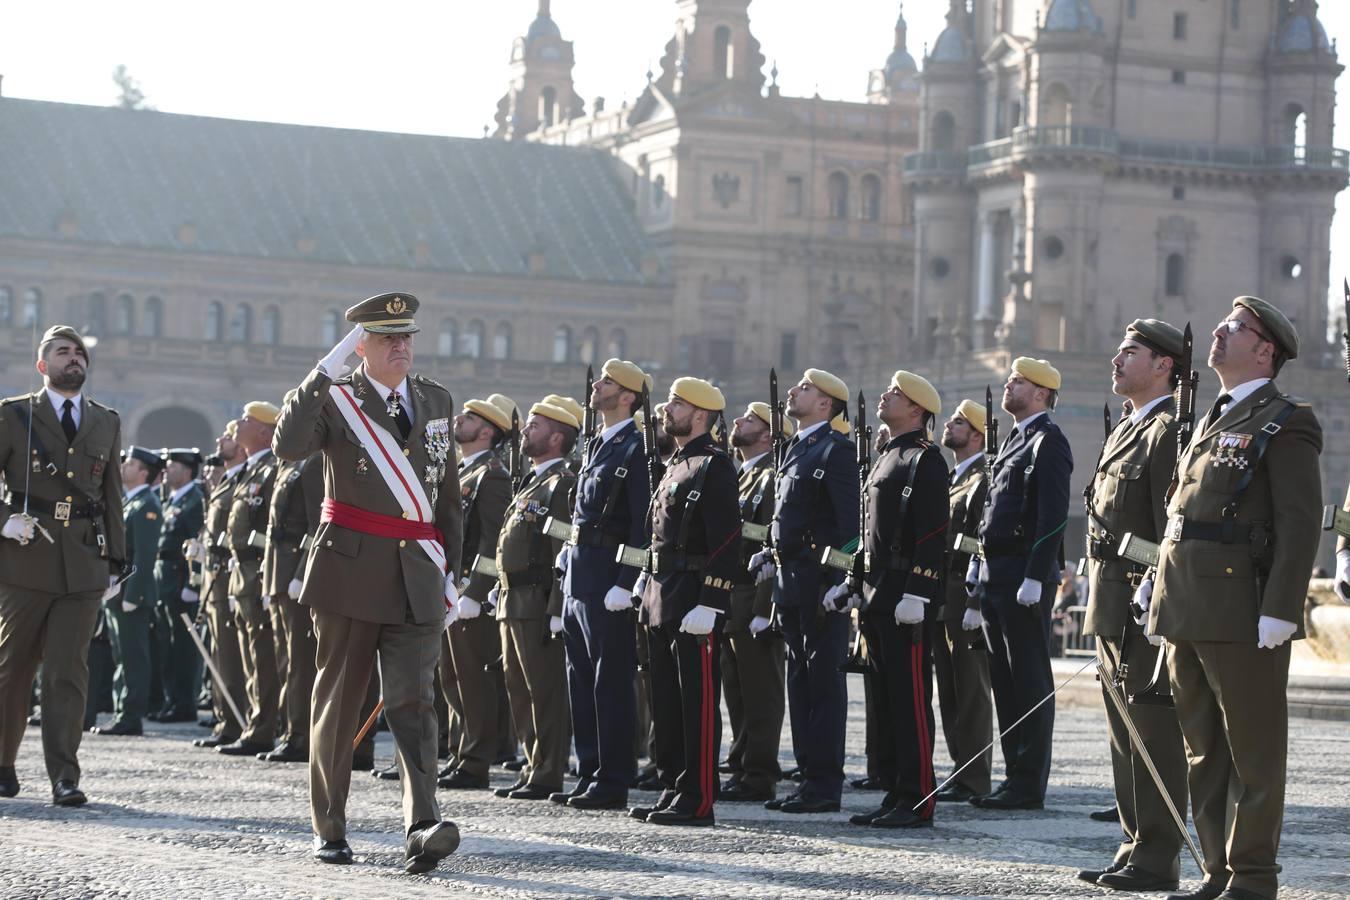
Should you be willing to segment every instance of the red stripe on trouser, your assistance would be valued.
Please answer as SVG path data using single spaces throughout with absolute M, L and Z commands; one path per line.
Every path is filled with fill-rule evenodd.
M 919 742 L 921 790 L 925 796 L 931 793 L 934 787 L 932 768 L 932 748 L 928 726 L 924 712 L 926 705 L 925 686 L 922 679 L 922 639 L 912 645 L 911 659 L 914 711 Z M 931 796 L 924 806 L 923 816 L 931 816 L 936 802 Z
M 711 636 L 700 642 L 701 697 L 699 770 L 700 802 L 696 815 L 701 817 L 711 813 L 713 805 L 713 750 L 711 746 L 713 732 L 712 723 L 713 707 L 711 694 L 712 678 Z

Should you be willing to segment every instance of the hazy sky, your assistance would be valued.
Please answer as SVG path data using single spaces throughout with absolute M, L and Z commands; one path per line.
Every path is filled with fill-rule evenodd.
M 491 120 L 506 85 L 510 46 L 534 18 L 538 0 L 382 0 L 374 3 L 304 0 L 236 0 L 229 4 L 155 0 L 72 0 L 11 0 L 0 23 L 0 68 L 4 96 L 107 105 L 117 96 L 109 73 L 125 63 L 154 107 L 169 112 L 394 131 L 477 136 Z M 750 8 L 753 29 L 786 94 L 863 100 L 869 69 L 881 67 L 892 46 L 898 0 L 757 0 Z M 674 0 L 553 0 L 553 17 L 576 50 L 575 83 L 589 110 L 595 96 L 604 96 L 611 108 L 642 91 L 648 66 L 655 69 L 674 28 Z M 917 59 L 942 29 L 948 0 L 911 0 L 904 4 L 911 51 Z M 1322 2 L 1321 19 L 1332 37 L 1350 37 L 1350 0 Z M 1350 243 L 1350 199 L 1341 193 L 1332 244 L 1335 249 Z M 1338 284 L 1350 261 L 1345 252 L 1333 250 L 1333 282 Z

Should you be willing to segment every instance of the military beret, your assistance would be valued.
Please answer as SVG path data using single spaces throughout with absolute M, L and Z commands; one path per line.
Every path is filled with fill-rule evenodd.
M 759 418 L 768 425 L 772 426 L 772 412 L 769 404 L 761 401 L 756 401 L 749 404 L 746 412 Z M 782 416 L 782 431 L 784 436 L 791 437 L 795 430 L 795 425 L 789 417 Z
M 653 379 L 633 362 L 612 358 L 605 362 L 602 368 L 602 373 L 627 390 L 640 394 L 645 387 L 650 390 L 653 385 Z
M 969 399 L 963 399 L 953 414 L 962 418 L 982 434 L 986 433 L 986 412 L 985 407 Z
M 1184 334 L 1170 323 L 1156 319 L 1135 319 L 1127 328 L 1124 336 L 1141 344 L 1159 354 L 1178 358 L 1184 353 Z
M 1012 362 L 1012 370 L 1034 384 L 1052 390 L 1059 390 L 1061 386 L 1061 376 L 1058 370 L 1046 360 L 1026 357 L 1018 357 Z
M 845 382 L 834 375 L 823 370 L 808 367 L 804 374 L 804 379 L 827 395 L 843 402 L 848 402 L 849 398 L 848 388 Z
M 135 445 L 129 445 L 122 453 L 122 461 L 134 459 L 142 463 L 153 472 L 158 472 L 166 465 L 159 452 Z
M 912 401 L 934 415 L 938 415 L 941 410 L 941 401 L 938 393 L 931 383 L 919 375 L 903 370 L 898 370 L 893 376 L 891 384 Z
M 531 416 L 536 415 L 545 417 L 574 429 L 579 429 L 581 423 L 569 410 L 558 405 L 543 400 L 532 405 L 529 412 Z
M 583 421 L 584 415 L 584 410 L 581 404 L 572 398 L 556 394 L 549 394 L 543 398 L 541 402 L 562 408 L 572 414 L 579 424 Z
M 225 435 L 231 439 L 235 439 L 237 435 L 237 430 L 238 420 L 231 420 L 225 424 L 223 431 Z
M 165 462 L 176 462 L 198 468 L 203 464 L 203 456 L 198 448 L 175 448 L 171 449 L 165 448 L 160 451 L 160 457 Z
M 76 344 L 87 360 L 89 355 L 87 346 L 84 339 L 73 327 L 66 325 L 57 325 L 49 328 L 45 331 L 39 343 L 39 356 L 44 345 L 59 339 L 69 340 Z
M 504 432 L 509 432 L 511 428 L 511 418 L 510 413 L 497 404 L 492 403 L 486 400 L 472 399 L 463 402 L 463 412 L 475 414 Z
M 274 405 L 265 401 L 251 401 L 244 406 L 242 416 L 251 418 L 266 425 L 275 425 L 279 416 L 280 410 Z
M 725 409 L 726 401 L 721 390 L 707 381 L 702 379 L 687 376 L 676 379 L 672 384 L 670 390 L 672 395 L 681 398 L 692 405 L 701 409 L 713 412 L 719 412 Z
M 420 329 L 413 320 L 420 304 L 415 296 L 405 293 L 385 293 L 364 300 L 346 310 L 345 317 L 348 322 L 361 325 L 365 331 L 380 334 L 404 334 L 417 333 Z
M 1245 308 L 1258 318 L 1274 340 L 1285 353 L 1288 359 L 1297 358 L 1299 347 L 1299 340 L 1297 332 L 1291 321 L 1274 305 L 1260 298 L 1252 296 L 1239 296 L 1233 302 L 1233 308 Z
M 519 409 L 516 403 L 508 397 L 499 393 L 492 393 L 487 399 L 488 402 L 495 406 L 503 412 L 509 423 L 513 417 L 519 419 Z

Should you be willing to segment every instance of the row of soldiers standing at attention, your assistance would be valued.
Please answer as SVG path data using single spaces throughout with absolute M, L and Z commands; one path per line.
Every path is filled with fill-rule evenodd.
M 757 800 L 782 813 L 838 812 L 842 789 L 851 613 L 866 644 L 870 767 L 885 793 L 879 808 L 849 821 L 878 829 L 929 826 L 938 801 L 966 801 L 991 810 L 1040 809 L 1050 776 L 1055 690 L 1049 665 L 1049 616 L 1063 561 L 1073 455 L 1053 416 L 1062 377 L 1046 360 L 1015 359 L 1000 403 L 1015 427 L 998 447 L 994 404 L 963 400 L 941 428 L 952 471 L 932 439 L 943 403 L 927 379 L 899 370 L 874 407 L 885 432 L 874 462 L 860 394 L 849 442 L 849 388 L 827 371 L 808 368 L 782 404 L 753 402 L 727 432 L 722 391 L 702 378 L 676 378 L 654 422 L 651 378 L 632 362 L 608 360 L 583 403 L 550 394 L 525 417 L 502 395 L 466 401 L 455 416 L 445 388 L 411 372 L 417 299 L 388 293 L 349 309 L 353 329 L 286 400 L 283 409 L 252 402 L 217 444 L 223 465 L 209 477 L 204 529 L 183 560 L 150 557 L 160 596 L 201 606 L 214 643 L 217 733 L 199 742 L 225 752 L 309 761 L 316 859 L 349 863 L 344 810 L 352 769 L 371 767 L 352 740 L 379 700 L 395 738 L 408 836 L 406 870 L 425 871 L 458 846 L 458 827 L 441 819 L 434 788 L 482 788 L 501 745 L 501 709 L 526 753 L 518 782 L 497 794 L 584 809 L 621 809 L 651 825 L 713 825 L 716 800 Z M 1175 889 L 1184 831 L 1167 817 L 1191 794 L 1206 880 L 1192 897 L 1274 897 L 1282 815 L 1289 639 L 1300 637 L 1301 605 L 1318 540 L 1320 427 L 1306 404 L 1280 393 L 1271 380 L 1299 348 L 1293 324 L 1271 303 L 1243 296 L 1214 331 L 1209 360 L 1225 391 L 1194 428 L 1170 396 L 1179 383 L 1194 393 L 1189 337 L 1158 319 L 1132 322 L 1112 363 L 1112 390 L 1125 400 L 1125 416 L 1111 422 L 1087 494 L 1090 597 L 1086 628 L 1097 636 L 1104 691 L 1144 697 L 1161 650 L 1175 706 L 1106 705 L 1124 842 L 1111 865 L 1079 876 L 1123 890 Z M 84 490 L 61 520 L 90 525 L 55 549 L 99 560 L 110 582 L 60 586 L 61 600 L 117 599 L 110 631 L 121 646 L 119 614 L 136 613 L 147 492 L 164 457 L 132 448 L 118 478 L 116 413 L 77 398 L 75 406 L 108 434 L 64 479 L 14 451 L 23 418 L 5 419 L 5 481 L 30 493 L 11 498 L 1 553 L 31 544 L 61 489 Z M 44 744 L 58 804 L 82 796 L 64 707 L 85 689 L 77 658 L 30 633 L 33 609 L 80 616 L 74 635 L 92 630 L 98 603 L 25 603 L 24 585 L 7 585 L 0 599 L 1 789 L 13 783 L 12 699 L 43 656 Z M 87 368 L 88 354 L 72 329 L 52 329 L 38 352 L 48 387 Z M 651 712 L 656 802 L 630 808 L 640 689 Z M 66 394 L 31 403 L 43 440 L 77 442 Z M 955 774 L 940 786 L 934 774 L 933 670 Z M 780 798 L 777 744 L 786 706 L 799 784 Z M 437 772 L 436 681 L 450 710 L 451 764 Z M 732 721 L 729 780 L 718 784 L 722 694 Z M 992 785 L 992 711 L 997 711 L 1006 777 Z M 569 733 L 577 753 L 578 782 L 564 789 Z M 283 743 L 274 748 L 279 707 L 286 709 Z M 507 704 L 490 676 L 500 658 Z

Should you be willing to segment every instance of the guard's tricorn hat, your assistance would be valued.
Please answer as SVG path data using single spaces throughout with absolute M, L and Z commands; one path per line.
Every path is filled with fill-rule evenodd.
M 1257 318 L 1284 352 L 1288 359 L 1297 358 L 1299 347 L 1299 339 L 1295 327 L 1282 311 L 1269 302 L 1255 296 L 1241 296 L 1234 299 L 1233 308 L 1246 308 Z
M 192 467 L 194 471 L 200 468 L 203 463 L 203 456 L 198 448 L 167 448 L 161 450 L 160 455 L 163 462 L 177 462 Z
M 45 331 L 39 343 L 38 354 L 40 358 L 46 345 L 56 340 L 61 339 L 69 340 L 76 344 L 88 361 L 89 355 L 88 348 L 83 337 L 70 325 L 55 325 Z
M 347 309 L 345 316 L 346 320 L 362 326 L 366 332 L 381 334 L 406 334 L 417 333 L 420 329 L 413 320 L 421 303 L 412 294 L 395 292 L 378 295 L 367 299 Z
M 165 464 L 159 452 L 135 445 L 129 445 L 122 453 L 123 463 L 129 459 L 134 459 L 140 462 L 153 472 L 159 472 Z

